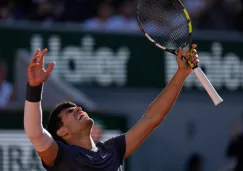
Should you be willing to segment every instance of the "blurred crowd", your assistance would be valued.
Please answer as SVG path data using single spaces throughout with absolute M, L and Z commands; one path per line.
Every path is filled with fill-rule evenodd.
M 138 30 L 135 17 L 136 13 L 136 0 L 24 0 L 20 1 L 14 0 L 0 0 L 0 19 L 5 20 L 21 20 L 40 21 L 48 23 L 57 22 L 73 22 L 82 24 L 82 27 L 88 29 L 95 29 L 112 30 L 123 29 L 123 31 L 129 30 Z M 231 30 L 239 31 L 243 31 L 243 24 L 241 20 L 243 16 L 243 0 L 182 0 L 189 12 L 193 21 L 194 28 L 201 29 Z
M 14 0 L 1 0 L 0 5 L 0 18 L 3 20 L 22 20 L 39 21 L 47 23 L 60 22 L 80 23 L 86 29 L 101 29 L 106 30 L 123 28 L 121 27 L 125 26 L 129 30 L 138 30 L 135 18 L 135 4 L 133 1 L 111 0 L 113 1 L 95 0 L 24 0 L 20 1 Z
M 0 111 L 3 107 L 4 108 L 10 104 L 10 103 L 14 98 L 15 94 L 15 90 L 13 85 L 6 79 L 8 74 L 8 67 L 7 63 L 3 60 L 0 59 Z
M 192 18 L 194 28 L 195 26 L 199 29 L 207 29 L 222 30 L 226 30 L 243 31 L 242 16 L 243 18 L 243 0 L 183 0 Z

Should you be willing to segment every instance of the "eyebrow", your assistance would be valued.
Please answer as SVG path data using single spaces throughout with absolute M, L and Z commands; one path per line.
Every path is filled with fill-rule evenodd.
M 65 111 L 65 113 L 66 115 L 69 111 L 74 109 L 76 107 L 72 107 L 68 109 Z

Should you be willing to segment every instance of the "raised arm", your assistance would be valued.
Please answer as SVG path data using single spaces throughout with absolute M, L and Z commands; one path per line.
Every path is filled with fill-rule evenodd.
M 27 135 L 30 140 L 40 156 L 43 162 L 48 166 L 52 166 L 57 155 L 58 147 L 56 143 L 51 136 L 48 131 L 43 128 L 42 121 L 42 114 L 41 103 L 43 84 L 48 78 L 54 66 L 54 63 L 51 63 L 45 71 L 44 67 L 44 56 L 48 49 L 44 49 L 43 51 L 37 50 L 34 55 L 31 59 L 30 65 L 28 67 L 28 81 L 27 88 L 25 105 L 24 110 L 24 128 Z
M 164 119 L 168 113 L 171 109 L 177 98 L 180 92 L 184 82 L 187 77 L 191 72 L 192 70 L 182 59 L 182 51 L 180 48 L 180 51 L 177 57 L 178 69 L 177 71 L 171 80 L 165 88 L 155 100 L 148 108 L 147 110 L 139 122 L 130 130 L 126 133 L 126 149 L 125 158 L 132 154 L 142 143 L 149 135 Z M 199 62 L 198 58 L 197 51 L 194 49 L 192 62 L 196 64 Z M 195 45 L 193 45 L 193 49 L 194 48 L 198 47 Z M 188 51 L 186 55 L 187 57 L 188 55 Z

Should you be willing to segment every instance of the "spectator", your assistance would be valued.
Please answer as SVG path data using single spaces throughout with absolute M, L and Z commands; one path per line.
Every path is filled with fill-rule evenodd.
M 36 21 L 48 21 L 52 20 L 51 11 L 52 13 L 52 3 L 48 0 L 33 0 L 32 3 L 32 10 L 30 15 L 30 19 Z
M 237 125 L 233 123 L 231 126 L 231 133 L 232 131 L 231 139 L 227 147 L 226 152 L 227 157 L 232 158 L 236 160 L 236 165 L 233 171 L 243 171 L 243 134 L 242 129 L 240 129 Z M 243 120 L 243 113 L 242 115 L 242 122 Z
M 198 22 L 199 18 L 206 9 L 206 0 L 184 0 L 184 4 L 190 14 L 191 20 L 192 18 L 193 27 L 198 27 Z
M 28 18 L 29 13 L 30 15 L 30 9 L 32 9 L 31 3 L 32 5 L 32 0 L 20 0 L 22 1 L 15 0 L 15 5 L 13 11 L 13 16 L 15 20 L 27 20 Z
M 226 9 L 228 9 L 232 22 L 233 21 L 235 29 L 239 31 L 243 31 L 243 24 L 242 20 L 243 16 L 243 0 L 224 0 L 226 1 L 225 3 Z
M 103 31 L 108 29 L 109 24 L 109 20 L 113 12 L 112 7 L 108 4 L 101 4 L 103 5 L 99 6 L 98 13 L 97 17 L 94 17 L 85 21 L 83 24 L 83 28 L 88 29 L 90 29 L 103 30 Z
M 197 19 L 197 25 L 199 29 L 213 30 L 217 29 L 218 30 L 231 30 L 235 27 L 233 27 L 233 22 L 230 17 L 229 12 L 226 7 L 225 2 L 225 0 L 206 0 L 205 3 L 203 10 L 200 14 Z M 222 19 L 223 17 L 223 21 Z
M 203 160 L 202 156 L 196 153 L 194 154 L 192 154 L 188 159 L 186 167 L 186 171 L 202 171 L 203 169 Z
M 5 0 L 1 0 L 0 3 L 0 19 L 4 20 L 9 19 L 10 19 L 14 16 L 12 15 L 13 13 L 14 8 L 15 4 L 14 1 L 9 0 L 11 1 Z
M 14 90 L 12 85 L 6 80 L 7 72 L 7 65 L 4 61 L 0 61 L 0 108 L 4 108 L 5 107 L 9 104 L 12 99 L 14 94 Z
M 138 31 L 139 29 L 139 27 L 138 27 L 135 15 L 135 7 L 136 7 L 134 3 L 130 2 L 127 1 L 122 4 L 120 8 L 120 15 L 115 16 L 110 19 L 109 24 L 110 29 L 113 30 L 131 31 Z
M 53 0 L 52 3 L 52 7 L 53 5 L 52 9 L 53 9 L 51 14 L 54 21 L 58 21 L 59 22 L 64 21 L 64 13 L 65 11 L 64 2 L 57 0 Z
M 64 15 L 65 21 L 78 22 L 82 22 L 89 18 L 93 16 L 93 15 L 96 11 L 97 7 L 103 0 L 63 0 L 63 1 L 65 5 L 65 10 Z

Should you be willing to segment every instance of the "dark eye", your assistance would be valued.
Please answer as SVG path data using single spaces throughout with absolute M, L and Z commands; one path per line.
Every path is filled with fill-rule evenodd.
M 74 109 L 72 108 L 70 109 L 65 113 L 68 114 L 72 113 Z

